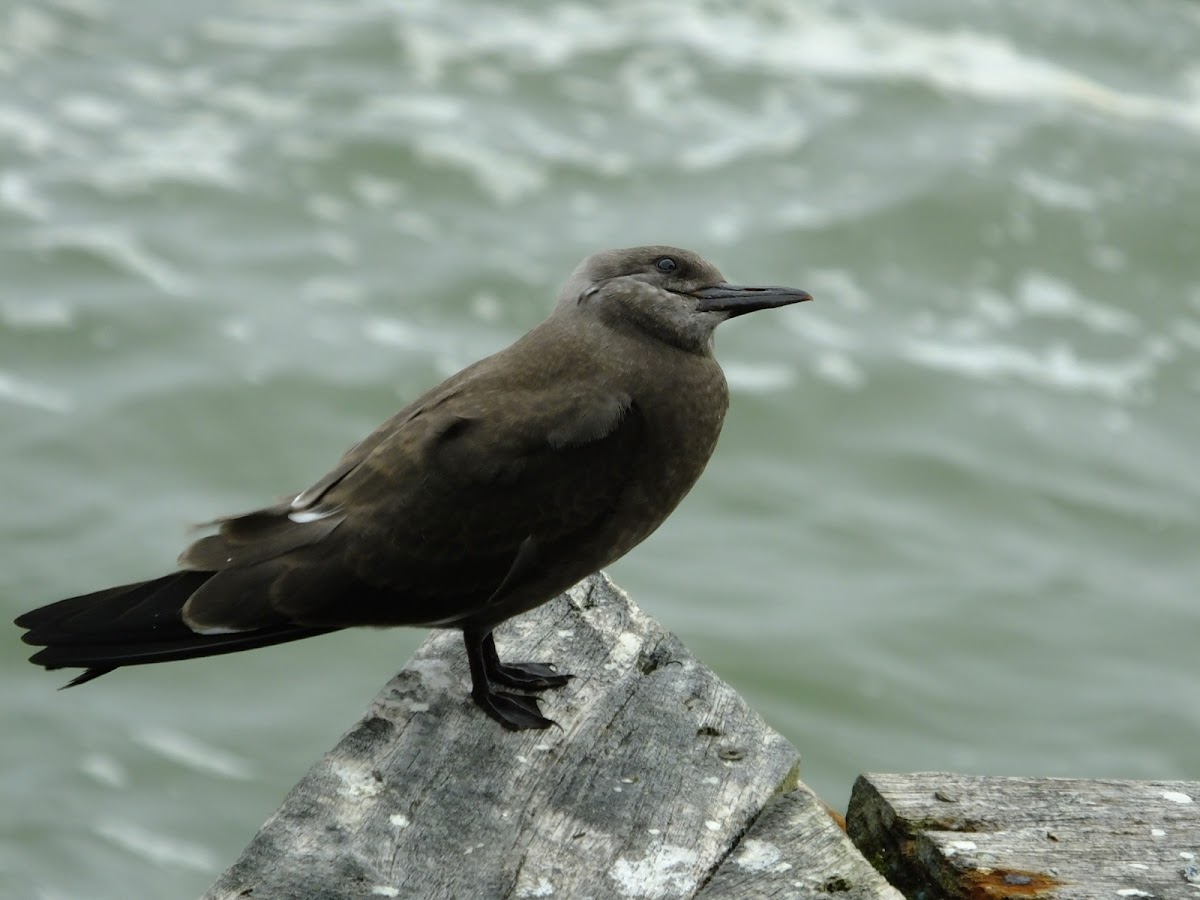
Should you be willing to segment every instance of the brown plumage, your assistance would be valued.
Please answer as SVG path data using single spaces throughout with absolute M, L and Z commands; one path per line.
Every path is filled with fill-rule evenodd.
M 567 683 L 549 664 L 501 664 L 490 633 L 496 624 L 547 601 L 625 553 L 655 530 L 695 483 L 714 449 L 728 403 L 726 383 L 712 353 L 712 331 L 721 321 L 741 313 L 810 299 L 802 290 L 729 286 L 713 266 L 689 251 L 657 246 L 602 252 L 586 259 L 567 283 L 550 318 L 506 349 L 466 368 L 411 403 L 348 451 L 331 471 L 292 501 L 212 523 L 218 529 L 183 551 L 176 574 L 53 603 L 17 618 L 26 642 L 44 647 L 30 659 L 48 668 L 84 667 L 75 685 L 122 666 L 233 652 L 355 626 L 453 627 L 464 631 L 476 703 L 508 728 L 549 726 L 532 697 L 495 690 L 496 686 L 534 691 Z

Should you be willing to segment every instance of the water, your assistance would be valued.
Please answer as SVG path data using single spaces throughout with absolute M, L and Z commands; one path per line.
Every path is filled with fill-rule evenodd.
M 611 573 L 800 748 L 805 780 L 840 807 L 857 772 L 911 770 L 1165 778 L 1200 778 L 1199 560 L 1200 440 L 1200 7 L 1180 1 L 794 3 L 790 2 L 561 4 L 446 2 L 58 0 L 0 7 L 0 537 L 4 618 L 37 603 L 165 571 L 186 539 L 185 524 L 260 504 L 310 483 L 353 441 L 422 388 L 516 337 L 541 318 L 570 267 L 598 247 L 668 241 L 713 257 L 731 279 L 798 284 L 819 301 L 725 326 L 717 344 L 735 395 L 726 431 L 709 471 L 673 520 Z M 300 773 L 346 729 L 421 638 L 420 631 L 340 635 L 241 656 L 119 673 L 76 693 L 28 664 L 12 630 L 0 645 L 0 895 L 24 898 L 194 897 L 232 860 Z

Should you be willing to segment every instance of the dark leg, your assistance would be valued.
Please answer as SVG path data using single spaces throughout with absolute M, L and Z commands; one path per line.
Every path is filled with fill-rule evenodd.
M 552 665 L 537 663 L 516 663 L 504 664 L 500 661 L 492 633 L 488 633 L 482 640 L 482 649 L 486 675 L 491 683 L 513 688 L 531 691 L 537 691 L 564 686 L 574 676 L 568 673 L 558 673 Z
M 489 664 L 489 654 L 484 645 L 490 648 L 490 657 L 498 664 L 494 643 L 489 634 L 464 629 L 464 639 L 472 680 L 472 698 L 488 715 L 509 730 L 543 729 L 555 725 L 553 721 L 542 716 L 535 698 L 498 691 L 493 688 L 488 676 Z

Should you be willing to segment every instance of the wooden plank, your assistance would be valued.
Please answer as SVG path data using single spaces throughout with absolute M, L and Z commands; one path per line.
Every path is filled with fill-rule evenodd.
M 809 788 L 802 786 L 796 790 L 774 798 L 708 883 L 697 895 L 697 900 L 804 900 L 835 897 L 841 900 L 901 900 L 902 895 L 887 883 L 856 849 L 832 817 L 828 809 Z
M 466 662 L 457 633 L 434 634 L 375 700 L 363 720 L 298 783 L 233 866 L 204 895 L 207 900 L 254 897 L 299 900 L 389 897 L 422 898 L 649 898 L 692 897 L 777 790 L 794 787 L 797 752 L 667 631 L 642 613 L 605 576 L 594 576 L 551 603 L 504 626 L 497 635 L 501 656 L 509 661 L 552 661 L 577 676 L 567 687 L 544 694 L 543 709 L 562 726 L 542 732 L 505 732 L 470 703 Z
M 1102 780 L 969 776 L 940 773 L 904 775 L 865 775 L 855 784 L 847 817 L 849 834 L 861 851 L 908 896 L 928 898 L 1042 898 L 1060 900 L 1139 898 L 1200 899 L 1200 782 Z

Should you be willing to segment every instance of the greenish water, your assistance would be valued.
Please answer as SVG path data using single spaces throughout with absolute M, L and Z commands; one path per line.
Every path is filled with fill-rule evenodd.
M 711 468 L 674 518 L 611 573 L 801 749 L 804 779 L 840 807 L 857 772 L 947 769 L 994 774 L 1200 778 L 1200 459 L 1200 6 L 1186 2 L 806 2 L 554 4 L 364 0 L 210 0 L 204 4 L 54 0 L 0 7 L 0 604 L 6 620 L 32 605 L 169 569 L 191 522 L 258 505 L 309 484 L 350 444 L 415 393 L 536 324 L 577 259 L 598 248 L 662 241 L 704 252 L 733 280 L 797 284 L 819 301 L 725 326 L 717 344 L 733 388 L 733 407 Z M 420 632 L 346 634 L 240 656 L 121 672 L 78 692 L 55 693 L 61 678 L 30 667 L 13 628 L 0 643 L 0 896 L 49 900 L 195 897 L 235 856 L 296 778 L 344 731 L 422 637 Z

